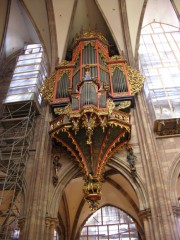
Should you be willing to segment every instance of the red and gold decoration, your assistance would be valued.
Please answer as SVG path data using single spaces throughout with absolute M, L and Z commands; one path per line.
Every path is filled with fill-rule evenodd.
M 63 61 L 57 68 L 55 74 L 45 81 L 42 91 L 44 98 L 48 100 L 51 104 L 54 116 L 54 120 L 50 122 L 50 135 L 56 142 L 60 143 L 68 149 L 78 163 L 84 174 L 84 178 L 85 182 L 83 190 L 85 199 L 89 204 L 92 210 L 98 209 L 98 202 L 101 198 L 101 192 L 104 170 L 107 162 L 114 152 L 120 149 L 126 148 L 131 136 L 130 112 L 130 108 L 134 106 L 134 94 L 142 88 L 144 78 L 139 72 L 127 65 L 126 61 L 120 56 L 109 57 L 108 43 L 104 36 L 100 33 L 89 31 L 76 37 L 73 47 L 72 61 Z

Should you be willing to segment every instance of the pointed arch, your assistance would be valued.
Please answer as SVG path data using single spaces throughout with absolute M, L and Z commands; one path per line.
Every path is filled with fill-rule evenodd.
M 148 201 L 147 192 L 145 188 L 144 184 L 140 177 L 137 175 L 135 181 L 132 177 L 128 164 L 116 157 L 114 157 L 106 164 L 116 170 L 124 176 L 129 182 L 138 196 L 139 204 L 139 210 L 143 210 L 149 208 Z M 55 189 L 52 193 L 48 208 L 51 213 L 56 214 L 58 208 L 59 202 L 62 196 L 62 194 L 68 183 L 76 176 L 80 173 L 80 169 L 77 166 L 75 162 L 71 161 L 66 165 L 66 166 L 63 172 L 59 173 L 59 180 L 58 184 Z
M 118 196 L 124 195 L 125 199 L 127 199 L 129 205 L 133 209 L 135 218 L 138 223 L 142 232 L 144 231 L 143 226 L 142 219 L 139 218 L 139 214 L 140 212 L 149 208 L 147 195 L 145 187 L 142 181 L 138 175 L 136 179 L 133 179 L 128 164 L 124 161 L 119 158 L 115 156 L 109 160 L 108 166 L 117 174 L 121 174 L 129 183 L 133 187 L 134 192 L 137 196 L 138 202 L 139 200 L 138 207 L 131 197 L 126 191 L 124 194 L 124 190 L 115 186 L 112 182 L 109 182 L 109 178 L 105 179 L 109 185 L 116 188 L 116 191 L 119 191 L 121 195 Z M 59 172 L 59 180 L 58 185 L 54 188 L 53 185 L 49 193 L 50 198 L 49 199 L 49 203 L 47 209 L 47 213 L 49 216 L 56 217 L 59 207 L 60 202 L 64 191 L 72 179 L 80 175 L 80 170 L 77 166 L 75 162 L 71 161 L 64 167 L 64 170 Z M 82 218 L 80 222 L 76 220 L 79 219 L 84 210 L 84 208 L 88 207 L 86 202 L 82 199 L 79 203 L 76 213 L 72 227 L 71 238 L 75 240 L 80 228 L 79 227 L 83 225 Z M 102 203 L 102 205 L 107 204 L 113 204 L 109 202 L 105 203 Z M 116 207 L 120 207 L 117 205 L 115 204 Z M 127 211 L 124 208 L 123 211 Z
M 115 206 L 107 204 L 102 206 L 95 212 L 91 213 L 91 215 L 86 218 L 83 224 L 81 230 L 81 234 L 79 230 L 79 232 L 75 239 L 78 239 L 80 235 L 84 235 L 84 237 L 89 236 L 88 231 L 89 233 L 88 228 L 94 228 L 94 236 L 99 236 L 101 229 L 101 227 L 105 228 L 107 232 L 106 233 L 108 236 L 113 238 L 113 235 L 117 237 L 118 237 L 119 234 L 123 235 L 122 227 L 126 227 L 126 232 L 127 236 L 125 237 L 129 238 L 132 232 L 134 237 L 138 237 L 138 231 L 139 233 L 143 232 L 143 231 L 136 221 L 136 220 L 133 219 L 133 217 L 121 209 Z M 133 229 L 130 228 L 132 225 Z
M 142 26 L 143 25 L 143 21 L 144 17 L 147 4 L 148 0 L 144 0 L 144 1 L 140 17 L 139 24 L 137 32 L 137 34 L 135 46 L 135 56 L 134 54 L 135 58 L 134 56 L 135 66 L 138 70 L 139 68 L 139 52 L 138 54 L 139 48 L 140 38 Z
M 38 20 L 37 22 L 38 17 L 32 12 L 31 7 L 26 1 L 23 1 L 21 0 L 19 3 L 24 11 L 26 15 L 30 21 L 30 22 L 38 37 L 41 44 L 42 44 L 46 57 L 47 57 L 48 69 L 50 69 L 51 61 L 51 51 L 50 47 L 51 43 L 50 39 L 49 28 L 48 22 L 47 22 L 42 25 L 44 26 L 40 28 L 38 25 Z M 45 11 L 47 11 L 45 2 L 43 5 L 44 12 Z M 47 35 L 49 36 L 45 36 L 45 32 L 44 29 L 47 28 L 48 33 Z M 39 10 L 38 6 L 36 6 L 37 11 Z M 47 15 L 47 12 L 44 14 Z M 48 25 L 45 25 L 46 24 Z
M 169 175 L 167 179 L 169 179 L 169 184 L 168 188 L 169 198 L 170 196 L 172 206 L 178 206 L 179 203 L 178 202 L 177 190 L 176 189 L 178 178 L 180 175 L 180 155 L 179 153 L 173 162 L 170 169 L 169 168 L 169 172 L 168 176 Z
M 149 208 L 148 202 L 148 198 L 146 189 L 144 184 L 141 178 L 137 174 L 137 176 L 134 180 L 132 177 L 128 164 L 119 158 L 114 156 L 113 159 L 112 157 L 110 162 L 109 160 L 108 166 L 110 166 L 115 169 L 120 173 L 126 178 L 133 188 L 135 192 L 137 195 L 139 202 L 139 210 L 143 210 Z
M 59 208 L 59 204 L 63 194 L 64 190 L 70 181 L 74 178 L 80 173 L 80 169 L 78 168 L 76 163 L 72 161 L 70 161 L 64 168 L 63 172 L 60 171 L 58 176 L 59 178 L 59 180 L 57 186 L 56 185 L 55 190 L 53 186 L 52 185 L 50 192 L 50 196 L 49 203 L 47 209 L 47 213 L 51 216 L 57 216 L 58 208 Z
M 180 5 L 178 1 L 179 0 L 171 0 L 171 3 L 176 14 L 179 20 L 180 20 Z M 178 4 L 179 4 L 179 5 L 178 6 Z

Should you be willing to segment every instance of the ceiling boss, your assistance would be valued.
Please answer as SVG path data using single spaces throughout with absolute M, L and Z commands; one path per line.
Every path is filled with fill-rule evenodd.
M 50 123 L 50 136 L 67 148 L 78 162 L 83 173 L 85 182 L 83 187 L 84 197 L 92 210 L 98 209 L 98 202 L 101 198 L 101 192 L 104 169 L 107 162 L 114 152 L 120 149 L 126 148 L 131 137 L 130 108 L 134 106 L 134 94 L 141 90 L 145 78 L 136 70 L 131 68 L 122 57 L 116 55 L 110 58 L 108 48 L 108 41 L 100 32 L 88 31 L 80 35 L 76 36 L 73 46 L 72 61 L 62 61 L 56 69 L 55 73 L 45 81 L 42 89 L 41 89 L 44 99 L 48 100 L 52 107 L 54 118 Z

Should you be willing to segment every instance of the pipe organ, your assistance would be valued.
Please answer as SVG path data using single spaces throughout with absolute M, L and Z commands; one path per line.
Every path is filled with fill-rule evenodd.
M 126 66 L 126 62 L 121 56 L 117 56 L 110 58 L 108 50 L 108 42 L 102 34 L 93 32 L 87 32 L 78 38 L 77 37 L 73 47 L 74 48 L 73 52 L 72 61 L 70 62 L 63 61 L 57 68 L 57 75 L 56 79 L 54 96 L 53 100 L 53 104 L 61 106 L 61 102 L 63 105 L 69 103 L 68 92 L 71 91 L 72 103 L 72 108 L 75 110 L 79 110 L 83 105 L 88 105 L 92 104 L 94 105 L 103 107 L 106 100 L 107 99 L 103 96 L 105 88 L 109 97 L 119 103 L 121 101 L 125 99 L 130 101 L 130 106 L 134 106 L 134 95 L 131 91 L 128 79 Z M 77 92 L 78 94 L 78 101 L 77 98 Z
M 94 210 L 98 208 L 98 202 L 101 198 L 101 187 L 106 164 L 109 158 L 118 150 L 126 148 L 131 136 L 130 112 L 130 108 L 134 106 L 134 94 L 140 90 L 143 84 L 144 78 L 139 72 L 127 65 L 125 59 L 121 56 L 109 57 L 109 47 L 108 42 L 104 36 L 98 32 L 88 31 L 76 37 L 73 46 L 72 61 L 62 61 L 56 69 L 55 73 L 46 80 L 42 89 L 43 97 L 49 101 L 52 107 L 54 118 L 50 123 L 50 128 L 49 135 L 58 143 L 60 143 L 68 149 L 74 157 L 82 171 L 85 181 L 83 190 L 85 199 L 89 204 L 90 208 Z

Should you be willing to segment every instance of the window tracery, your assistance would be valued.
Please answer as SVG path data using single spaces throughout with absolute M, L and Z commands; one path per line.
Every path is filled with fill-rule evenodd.
M 179 66 L 180 60 L 180 32 L 178 28 L 166 24 L 154 22 L 143 28 L 141 33 L 139 53 L 140 58 L 140 66 L 141 70 L 146 77 L 145 85 L 145 93 L 148 100 L 149 105 L 150 115 L 154 123 L 154 130 L 161 135 L 168 134 L 173 134 L 180 133 L 180 128 L 177 123 L 177 121 L 168 121 L 172 123 L 170 127 L 172 129 L 168 131 L 165 127 L 167 122 L 165 120 L 168 119 L 180 119 L 180 80 L 179 82 L 180 74 L 180 70 Z M 160 121 L 155 120 L 164 120 L 164 124 L 164 128 Z
M 91 215 L 89 218 L 86 222 L 81 232 L 80 240 L 94 240 L 109 239 L 138 240 L 138 233 L 136 224 L 132 218 L 127 214 L 123 211 L 119 209 L 112 206 L 106 206 L 101 208 Z

